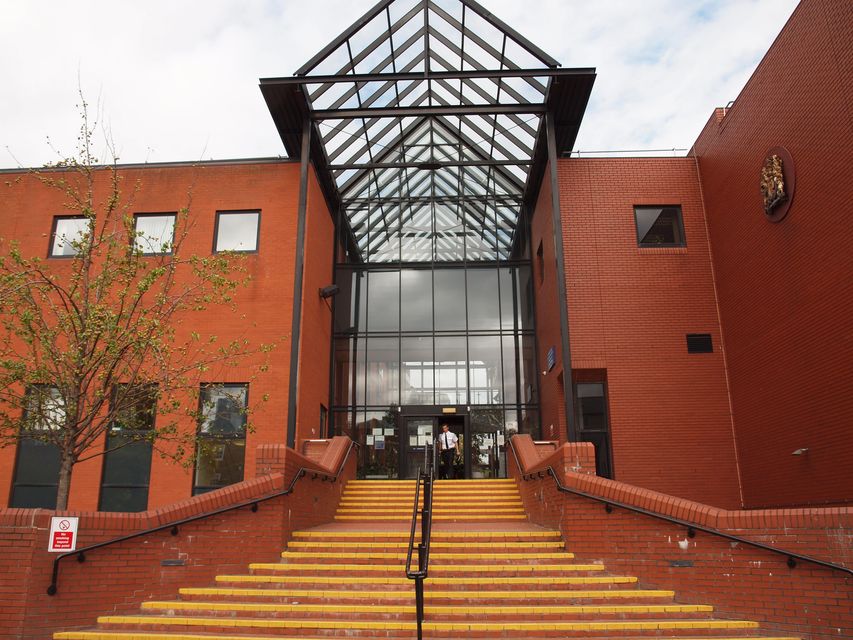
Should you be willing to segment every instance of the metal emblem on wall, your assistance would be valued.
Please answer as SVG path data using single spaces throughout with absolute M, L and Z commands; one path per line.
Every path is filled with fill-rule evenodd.
M 761 171 L 760 188 L 763 199 L 764 210 L 769 222 L 779 222 L 787 215 L 793 199 L 795 184 L 795 176 L 793 160 L 790 153 L 783 147 L 774 147 L 767 152 Z

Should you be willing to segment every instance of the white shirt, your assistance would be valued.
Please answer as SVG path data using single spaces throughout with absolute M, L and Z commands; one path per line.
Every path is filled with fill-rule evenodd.
M 439 436 L 440 445 L 440 449 L 443 450 L 455 449 L 458 441 L 458 437 L 452 432 L 448 430 L 447 432 L 442 432 Z

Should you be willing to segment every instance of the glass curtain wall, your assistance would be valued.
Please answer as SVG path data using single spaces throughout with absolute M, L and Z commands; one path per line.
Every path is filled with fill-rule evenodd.
M 462 406 L 469 413 L 471 432 L 479 434 L 484 452 L 489 444 L 520 431 L 538 436 L 538 403 L 535 372 L 531 272 L 529 260 L 469 264 L 337 265 L 336 281 L 342 289 L 335 301 L 333 407 L 335 432 L 348 435 L 361 443 L 361 474 L 370 477 L 396 477 L 398 448 L 397 415 L 401 406 L 435 407 Z

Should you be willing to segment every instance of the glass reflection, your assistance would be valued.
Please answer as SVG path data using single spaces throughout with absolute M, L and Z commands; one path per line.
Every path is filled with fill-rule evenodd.
M 435 371 L 437 403 L 441 405 L 467 404 L 467 376 L 466 341 L 464 337 L 435 337 Z
M 364 355 L 366 367 L 365 372 L 366 404 L 370 406 L 382 405 L 399 404 L 399 338 L 372 338 L 367 339 L 367 349 Z
M 399 293 L 400 271 L 390 272 L 370 272 L 368 276 L 368 330 L 372 332 L 383 331 L 397 331 L 399 327 Z
M 486 270 L 480 269 L 467 271 L 468 297 L 467 301 L 468 315 L 468 330 L 492 330 L 496 331 L 500 329 L 500 313 L 498 289 L 498 271 L 491 269 Z
M 483 405 L 503 403 L 501 355 L 501 336 L 470 336 L 469 341 L 469 359 L 470 403 Z
M 402 403 L 410 405 L 430 405 L 435 404 L 433 342 L 432 337 L 403 337 L 402 342 L 401 355 Z
M 401 280 L 401 331 L 433 331 L 432 270 L 402 270 L 400 274 Z
M 436 269 L 434 273 L 435 321 L 435 331 L 450 330 L 465 330 L 466 319 L 465 270 Z

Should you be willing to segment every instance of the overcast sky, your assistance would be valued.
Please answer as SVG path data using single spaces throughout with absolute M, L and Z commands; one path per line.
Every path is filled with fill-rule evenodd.
M 258 78 L 290 75 L 373 5 L 374 0 L 48 0 L 44 2 L 0 0 L 0 167 L 35 166 L 58 158 L 54 149 L 71 154 L 79 126 L 77 80 L 89 102 L 98 105 L 117 145 L 121 163 L 278 156 L 285 153 L 259 90 Z M 734 99 L 794 9 L 797 0 L 480 0 L 481 4 L 567 67 L 596 67 L 598 75 L 576 148 L 582 151 L 685 148 L 691 145 L 714 108 Z

